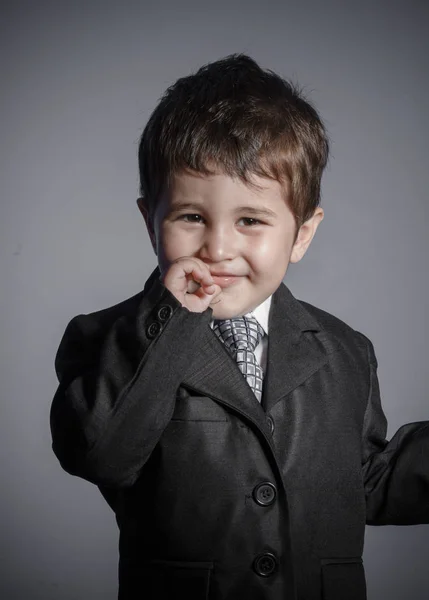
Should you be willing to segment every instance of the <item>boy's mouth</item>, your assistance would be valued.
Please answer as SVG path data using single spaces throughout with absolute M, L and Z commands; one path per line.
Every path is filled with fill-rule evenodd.
M 230 274 L 226 274 L 218 275 L 212 274 L 212 278 L 215 284 L 222 288 L 227 287 L 234 284 L 239 282 L 241 279 L 241 277 Z

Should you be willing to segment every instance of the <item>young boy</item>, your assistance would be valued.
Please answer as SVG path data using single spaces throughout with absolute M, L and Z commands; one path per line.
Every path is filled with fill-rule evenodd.
M 365 600 L 366 594 L 362 557 L 365 525 L 429 523 L 429 422 L 404 425 L 388 443 L 385 417 L 381 408 L 374 348 L 369 339 L 332 315 L 294 297 L 282 281 L 289 263 L 301 260 L 324 216 L 320 203 L 320 181 L 328 156 L 328 140 L 318 114 L 293 86 L 244 55 L 233 55 L 205 66 L 169 88 L 152 115 L 141 138 L 139 157 L 142 197 L 138 200 L 159 264 L 140 293 L 106 310 L 75 316 L 67 326 L 54 363 L 60 384 L 51 405 L 52 448 L 64 469 L 97 485 L 116 515 L 120 531 L 119 599 L 254 600 Z

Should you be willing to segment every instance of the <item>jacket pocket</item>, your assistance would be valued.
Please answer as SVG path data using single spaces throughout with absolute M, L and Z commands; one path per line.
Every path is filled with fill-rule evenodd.
M 187 600 L 208 600 L 209 596 L 210 582 L 211 575 L 213 568 L 213 562 L 191 562 L 164 560 L 152 560 L 145 565 L 145 579 L 147 578 L 148 585 L 143 587 L 151 589 L 148 595 L 143 594 L 142 598 L 153 600 L 170 600 L 174 598 L 184 598 Z
M 321 563 L 323 600 L 366 600 L 366 585 L 362 557 L 352 557 L 350 558 L 327 558 L 321 559 Z
M 210 398 L 198 396 L 190 396 L 182 387 L 178 392 L 174 411 L 170 421 L 194 421 L 217 422 L 228 422 L 228 418 L 227 413 L 223 407 Z

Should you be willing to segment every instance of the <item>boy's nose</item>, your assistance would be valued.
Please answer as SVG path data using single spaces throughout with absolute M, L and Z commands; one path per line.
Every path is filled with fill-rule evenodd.
M 215 262 L 234 258 L 236 255 L 236 243 L 233 234 L 223 229 L 217 229 L 215 230 L 206 230 L 202 245 L 200 251 L 201 258 Z

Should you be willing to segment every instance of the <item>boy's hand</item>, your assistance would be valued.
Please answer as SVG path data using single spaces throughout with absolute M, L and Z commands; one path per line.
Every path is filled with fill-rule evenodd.
M 182 306 L 193 312 L 203 312 L 211 304 L 217 302 L 222 291 L 220 287 L 214 283 L 208 267 L 204 262 L 199 259 L 192 257 L 182 257 L 172 263 L 162 279 L 166 288 L 181 302 Z

